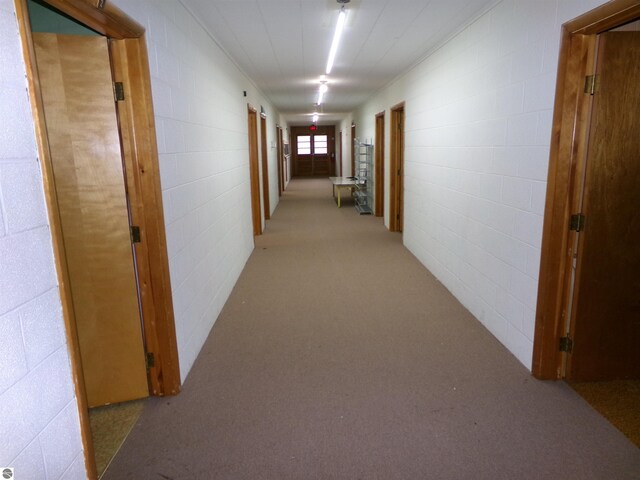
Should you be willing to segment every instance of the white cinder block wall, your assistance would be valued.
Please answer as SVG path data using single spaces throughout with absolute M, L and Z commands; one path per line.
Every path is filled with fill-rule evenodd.
M 262 105 L 267 115 L 267 140 L 269 155 L 270 204 L 272 211 L 278 203 L 276 149 L 270 146 L 275 140 L 275 123 L 280 116 L 203 29 L 192 15 L 178 1 L 166 2 L 117 0 L 115 4 L 146 28 L 160 159 L 161 180 L 181 373 L 181 378 L 185 379 L 254 246 L 251 219 L 248 150 L 247 102 L 259 111 Z
M 16 478 L 35 479 L 86 479 L 80 434 L 78 411 L 71 374 L 44 195 L 40 166 L 38 159 L 23 60 L 12 0 L 0 0 L 0 84 L 3 93 L 0 103 L 0 352 L 0 467 L 15 467 Z
M 404 243 L 416 256 L 526 367 L 531 368 L 539 264 L 553 105 L 561 24 L 603 3 L 597 0 L 503 0 L 365 104 L 355 115 L 358 136 L 375 137 L 375 113 L 386 110 L 386 176 L 388 180 L 390 108 L 405 100 L 405 200 Z M 385 204 L 387 215 L 389 203 L 387 179 Z

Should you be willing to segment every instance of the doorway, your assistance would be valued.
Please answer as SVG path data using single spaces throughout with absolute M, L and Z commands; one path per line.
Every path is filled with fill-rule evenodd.
M 284 167 L 283 162 L 283 152 L 282 129 L 280 126 L 276 125 L 277 152 L 277 158 L 278 184 L 278 188 L 279 198 L 283 192 L 283 185 L 284 181 L 283 174 Z
M 269 197 L 270 193 L 269 188 L 268 159 L 266 114 L 261 113 L 260 118 L 261 151 L 262 179 L 264 214 L 265 220 L 270 220 L 270 201 Z
M 251 199 L 251 204 L 253 231 L 254 236 L 262 235 L 262 208 L 260 196 L 260 189 L 258 151 L 258 143 L 257 110 L 248 104 L 248 130 L 249 152 L 250 179 Z
M 335 141 L 335 126 L 318 126 L 315 130 L 311 130 L 307 127 L 292 127 L 291 132 L 293 144 L 293 175 L 299 177 L 327 177 L 331 175 L 334 170 L 335 154 L 334 155 Z
M 338 156 L 338 160 L 336 170 L 336 176 L 341 176 L 342 174 L 343 152 L 342 135 L 342 131 L 340 131 L 338 135 L 339 140 L 338 141 L 338 150 L 339 148 Z
M 356 127 L 355 123 L 352 123 L 351 128 L 351 138 L 350 136 L 351 143 L 350 147 L 351 155 L 351 175 L 354 176 L 355 174 L 355 149 L 356 131 Z
M 640 396 L 640 306 L 637 293 L 640 289 L 640 253 L 637 247 L 640 225 L 637 221 L 637 206 L 640 202 L 640 163 L 636 154 L 640 148 L 640 129 L 635 118 L 640 96 L 637 80 L 640 70 L 640 4 L 631 5 L 624 1 L 613 1 L 564 24 L 554 112 L 553 130 L 544 224 L 532 371 L 536 378 L 565 380 L 597 409 L 624 432 L 633 422 Z M 628 413 L 624 410 L 624 404 L 635 405 Z M 635 432 L 640 431 L 640 426 L 636 421 Z
M 384 217 L 384 184 L 385 180 L 384 173 L 384 153 L 385 143 L 384 141 L 385 129 L 384 125 L 385 121 L 385 113 L 384 111 L 377 114 L 375 118 L 375 181 L 375 217 Z
M 148 65 L 143 29 L 116 8 L 62 3 L 56 11 L 44 0 L 30 4 L 73 23 L 72 32 L 33 33 L 27 0 L 15 0 L 15 6 L 27 71 L 27 78 L 40 158 L 67 339 L 76 393 L 87 476 L 97 478 L 88 407 L 155 395 L 171 395 L 180 392 L 180 380 L 162 208 Z M 122 84 L 115 90 L 126 93 L 125 98 L 114 97 L 115 84 Z
M 568 356 L 578 355 L 571 336 L 573 327 L 566 320 L 575 316 L 580 308 L 576 302 L 582 288 L 581 273 L 587 265 L 582 266 L 583 255 L 590 256 L 587 238 L 593 230 L 602 230 L 605 225 L 598 225 L 587 210 L 600 209 L 610 202 L 621 202 L 609 193 L 611 188 L 591 183 L 604 168 L 612 181 L 622 173 L 631 178 L 638 173 L 637 159 L 623 170 L 611 167 L 606 160 L 591 160 L 600 147 L 592 145 L 598 130 L 597 120 L 592 118 L 598 108 L 611 109 L 602 102 L 608 102 L 609 92 L 602 92 L 602 82 L 608 83 L 607 75 L 598 77 L 592 94 L 590 84 L 585 85 L 585 79 L 598 71 L 597 52 L 601 38 L 600 34 L 610 35 L 618 32 L 607 33 L 640 18 L 640 4 L 630 7 L 627 1 L 615 0 L 564 24 L 553 124 L 558 134 L 553 136 L 552 140 L 542 245 L 542 253 L 534 345 L 533 373 L 537 378 L 550 379 L 565 378 L 571 362 L 576 362 Z M 635 222 L 624 222 L 616 235 L 621 236 L 635 227 Z M 621 125 L 630 130 L 620 141 L 626 146 L 636 138 L 628 135 L 636 125 Z M 613 190 L 632 201 L 634 192 L 621 192 L 620 187 Z M 629 103 L 620 109 L 620 115 L 627 115 Z M 637 282 L 637 277 L 625 278 L 629 282 Z M 596 248 L 603 255 L 610 254 L 601 248 Z M 638 248 L 632 248 L 628 253 L 633 256 Z M 606 153 L 604 159 L 612 158 L 613 153 Z M 636 261 L 631 257 L 627 260 L 631 264 Z M 607 141 L 604 145 L 609 146 L 613 142 Z
M 391 108 L 390 131 L 390 189 L 389 230 L 393 232 L 402 232 L 404 220 L 404 131 L 404 109 L 405 105 L 404 102 Z

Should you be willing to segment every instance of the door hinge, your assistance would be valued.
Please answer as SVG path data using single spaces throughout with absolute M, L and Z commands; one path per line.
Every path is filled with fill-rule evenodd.
M 103 10 L 105 6 L 106 0 L 97 0 L 97 8 L 101 10 Z
M 584 93 L 588 94 L 593 95 L 598 92 L 599 88 L 599 75 L 589 75 L 585 77 Z
M 568 336 L 564 336 L 566 337 L 561 337 L 559 343 L 559 351 L 564 352 L 570 353 L 572 352 L 573 344 L 573 340 Z
M 114 91 L 114 95 L 115 101 L 123 101 L 125 98 L 123 82 L 114 82 L 113 87 Z
M 570 230 L 574 231 L 579 232 L 583 230 L 585 225 L 585 217 L 583 214 L 579 213 L 580 214 L 573 214 L 570 219 Z
M 140 243 L 141 241 L 141 236 L 140 227 L 138 226 L 130 226 L 130 230 L 131 240 L 132 243 Z
M 153 352 L 147 352 L 145 358 L 146 369 L 148 370 L 154 367 L 155 367 L 155 356 Z

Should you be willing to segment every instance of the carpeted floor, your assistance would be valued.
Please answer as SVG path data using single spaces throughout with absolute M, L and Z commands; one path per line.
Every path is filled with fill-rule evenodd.
M 640 380 L 617 380 L 615 381 L 587 382 L 574 382 L 569 384 L 575 390 L 598 411 L 631 440 L 640 449 Z
M 329 180 L 293 180 L 262 236 L 256 239 L 256 247 L 184 385 L 183 392 L 175 397 L 149 399 L 140 419 L 103 477 L 108 480 L 123 479 L 382 479 L 640 479 L 640 450 L 563 382 L 538 382 L 501 344 L 484 329 L 402 245 L 401 235 L 388 232 L 379 218 L 357 215 L 353 208 L 338 209 L 332 199 Z
M 109 463 L 116 454 L 138 419 L 143 409 L 146 399 L 133 401 L 89 409 L 89 413 L 94 451 L 98 476 L 100 477 L 106 469 Z

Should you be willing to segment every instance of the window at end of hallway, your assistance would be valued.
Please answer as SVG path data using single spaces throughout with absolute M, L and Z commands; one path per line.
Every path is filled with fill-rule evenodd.
M 314 154 L 327 154 L 328 150 L 327 149 L 327 135 L 316 135 L 314 138 Z
M 298 155 L 307 155 L 311 154 L 311 136 L 297 136 L 297 151 Z

